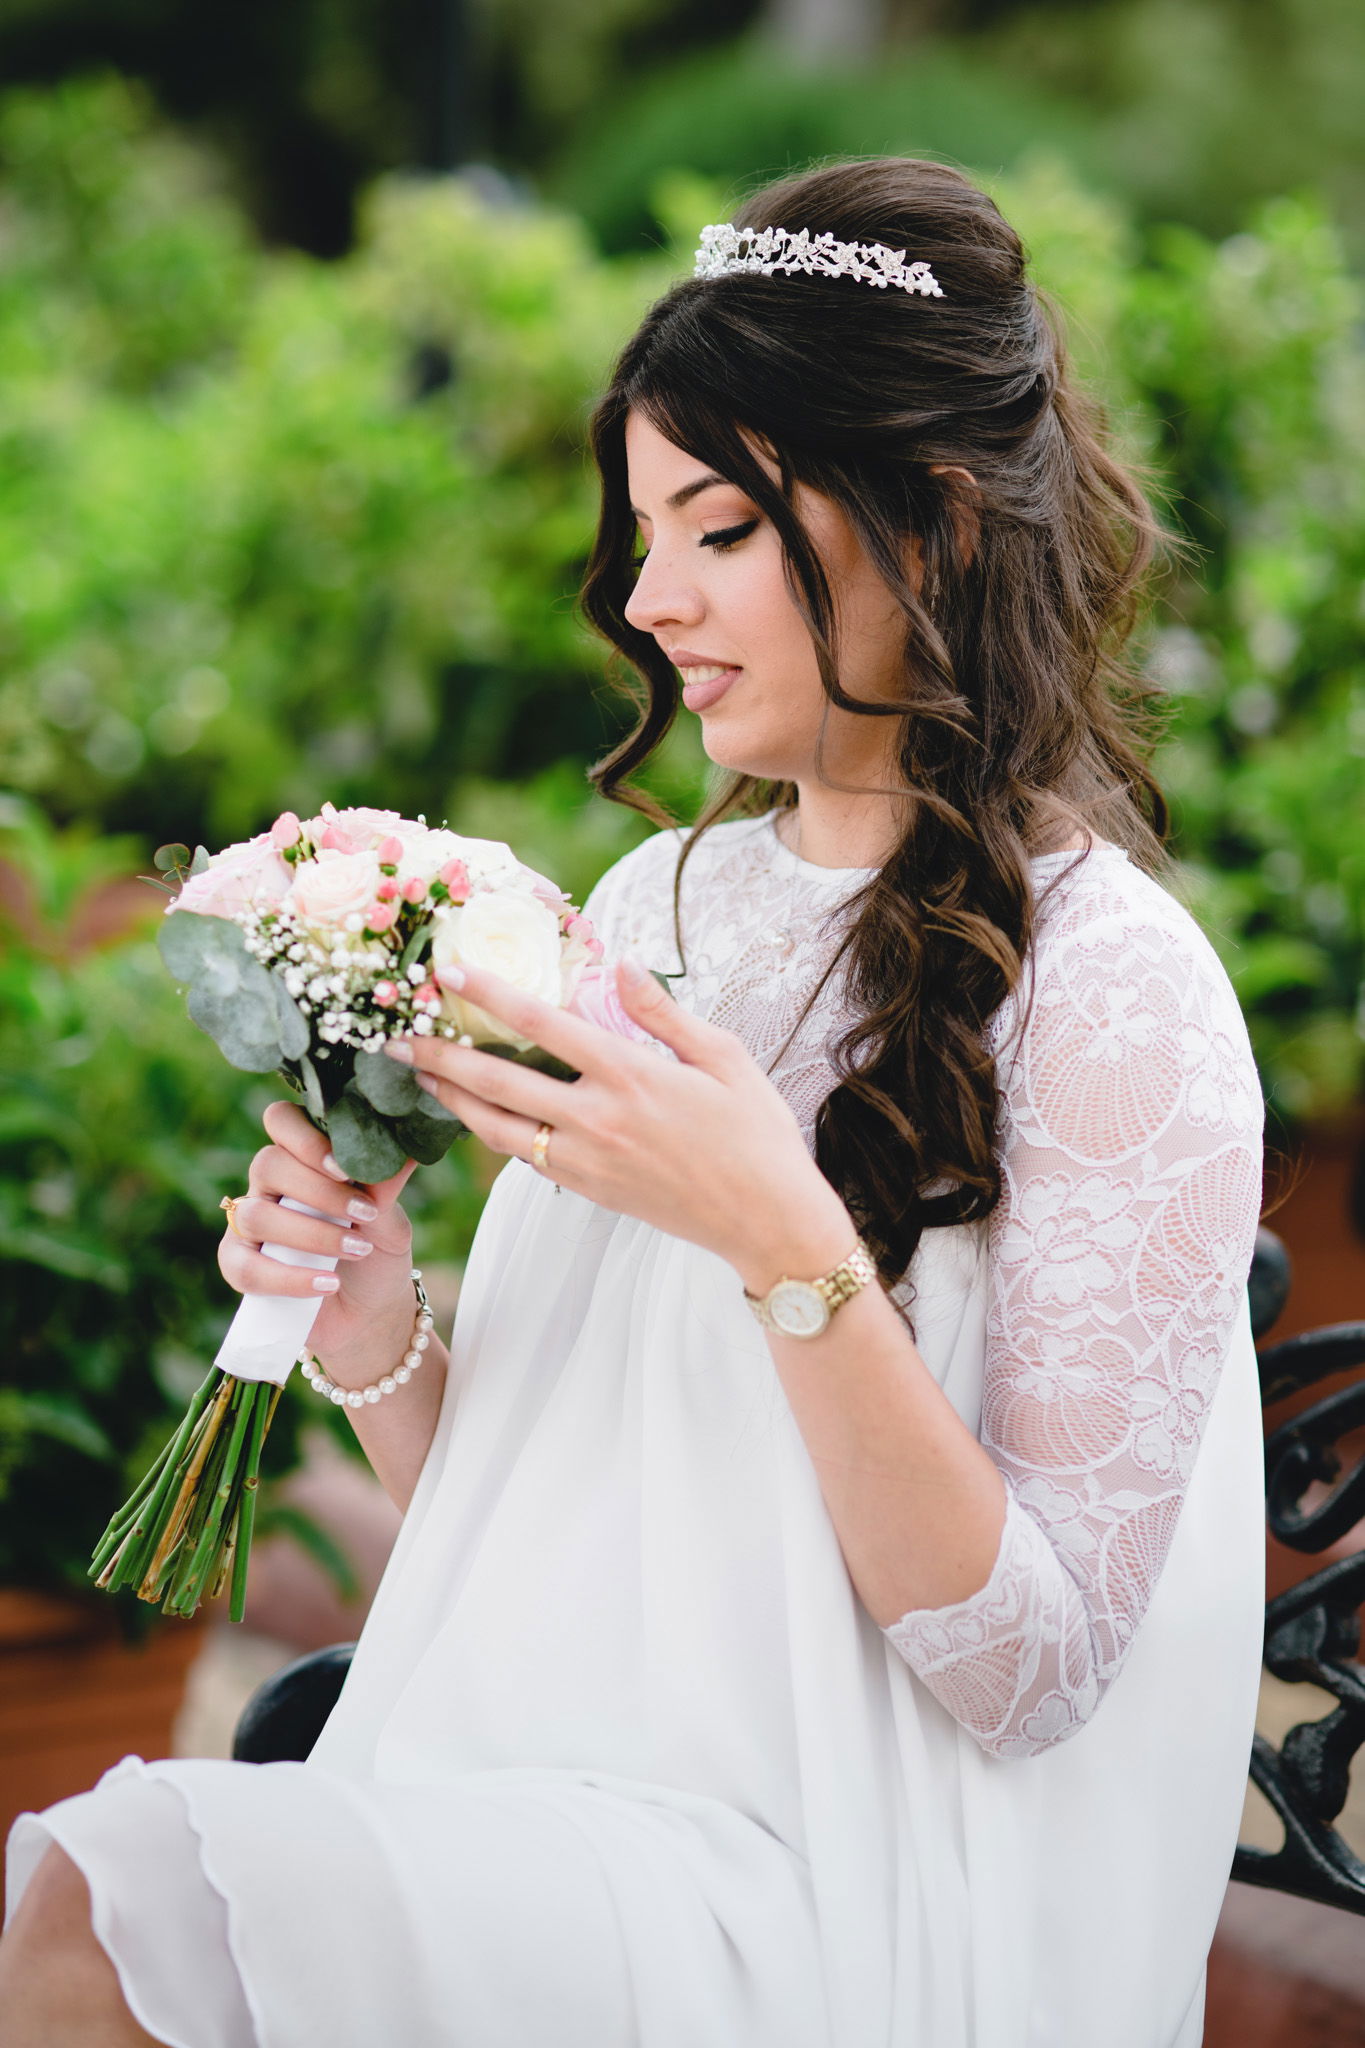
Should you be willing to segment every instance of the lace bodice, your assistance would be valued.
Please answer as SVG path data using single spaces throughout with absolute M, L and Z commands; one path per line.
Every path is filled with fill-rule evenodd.
M 1262 1099 L 1244 1025 L 1225 972 L 1189 914 L 1114 847 L 1097 846 L 1083 861 L 1064 853 L 1034 863 L 1041 904 L 1028 976 L 991 1025 L 1001 1087 L 1002 1198 L 986 1225 L 989 1308 L 979 1435 L 1006 1481 L 1007 1510 L 996 1563 L 985 1586 L 956 1605 L 907 1613 L 884 1633 L 921 1681 L 986 1750 L 1006 1757 L 1037 1753 L 1084 1725 L 1122 1665 L 1167 1555 L 1229 1338 L 1241 1317 L 1259 1207 Z M 787 1049 L 786 1036 L 837 947 L 849 897 L 872 871 L 823 869 L 797 858 L 775 834 L 772 815 L 711 827 L 684 869 L 682 907 L 688 974 L 670 985 L 684 1006 L 736 1032 L 788 1100 L 811 1146 L 817 1109 L 834 1082 L 828 1053 L 848 1023 L 838 971 Z M 611 957 L 629 945 L 652 967 L 677 972 L 671 889 L 681 835 L 662 831 L 625 856 L 599 883 L 586 904 Z

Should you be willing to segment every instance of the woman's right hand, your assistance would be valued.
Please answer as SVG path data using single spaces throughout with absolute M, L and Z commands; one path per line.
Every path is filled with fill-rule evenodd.
M 349 1182 L 331 1158 L 328 1138 L 294 1105 L 276 1100 L 264 1112 L 263 1123 L 272 1142 L 255 1154 L 248 1176 L 248 1192 L 239 1201 L 217 1251 L 222 1276 L 237 1292 L 323 1300 L 308 1343 L 328 1366 L 352 1358 L 362 1366 L 397 1343 L 400 1353 L 414 1316 L 410 1222 L 397 1200 L 416 1163 L 410 1159 L 391 1179 L 372 1185 Z M 266 1241 L 339 1258 L 335 1275 L 280 1262 L 258 1249 Z M 338 1220 L 325 1222 L 280 1205 L 286 1195 Z

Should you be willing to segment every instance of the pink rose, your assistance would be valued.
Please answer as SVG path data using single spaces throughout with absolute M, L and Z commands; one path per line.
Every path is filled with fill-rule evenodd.
M 365 912 L 374 901 L 381 877 L 373 852 L 347 853 L 334 849 L 322 849 L 315 860 L 299 863 L 294 870 L 289 901 L 303 925 L 326 930 L 342 930 L 348 916 Z
M 565 1006 L 568 1013 L 592 1022 L 617 1035 L 640 1042 L 655 1043 L 654 1037 L 627 1012 L 617 990 L 614 969 L 591 964 L 583 970 L 570 1000 Z
M 175 908 L 228 919 L 249 908 L 276 908 L 291 887 L 291 871 L 279 853 L 269 831 L 249 841 L 232 844 L 211 857 L 207 869 L 187 879 L 176 898 Z

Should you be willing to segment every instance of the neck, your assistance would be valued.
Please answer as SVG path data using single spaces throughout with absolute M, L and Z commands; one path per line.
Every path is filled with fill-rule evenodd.
M 816 784 L 798 784 L 798 808 L 779 821 L 779 836 L 802 859 L 831 869 L 880 867 L 898 843 L 903 827 L 901 805 L 896 799 L 878 794 L 835 790 Z

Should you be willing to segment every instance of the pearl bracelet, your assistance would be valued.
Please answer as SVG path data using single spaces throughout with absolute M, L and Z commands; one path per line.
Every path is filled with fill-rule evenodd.
M 315 1355 L 307 1351 L 301 1353 L 298 1361 L 303 1375 L 315 1391 L 336 1405 L 356 1408 L 374 1404 L 407 1382 L 422 1362 L 422 1355 L 429 1346 L 434 1320 L 430 1312 L 428 1298 L 423 1287 L 420 1269 L 413 1268 L 411 1274 L 418 1302 L 418 1310 L 410 1343 L 401 1363 L 378 1381 L 362 1388 L 347 1389 L 333 1383 Z

